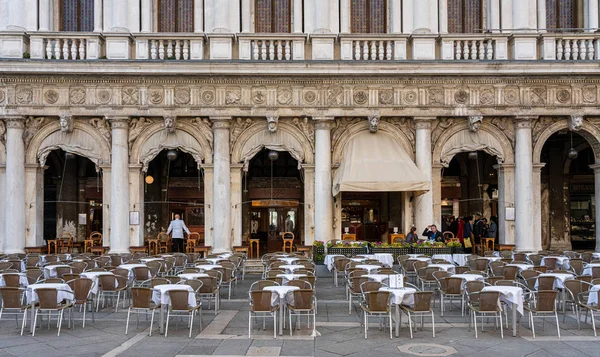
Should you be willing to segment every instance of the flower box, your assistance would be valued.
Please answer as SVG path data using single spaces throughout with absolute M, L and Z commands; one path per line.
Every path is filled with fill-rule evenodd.
M 325 251 L 325 247 L 323 245 L 317 246 L 315 245 L 313 248 L 313 260 L 315 264 L 320 265 L 324 264 Z
M 431 256 L 435 254 L 452 254 L 452 249 L 454 248 L 444 247 L 413 247 L 413 254 L 422 254 L 426 255 Z
M 384 254 L 388 253 L 393 255 L 394 262 L 398 262 L 397 261 L 398 256 L 402 255 L 406 255 L 410 253 L 411 248 L 388 247 L 372 247 L 371 249 L 371 253 L 374 254 Z
M 353 257 L 360 254 L 368 254 L 368 249 L 365 247 L 354 247 L 350 248 L 342 247 L 329 247 L 327 250 L 327 254 L 330 255 L 343 255 L 347 257 Z

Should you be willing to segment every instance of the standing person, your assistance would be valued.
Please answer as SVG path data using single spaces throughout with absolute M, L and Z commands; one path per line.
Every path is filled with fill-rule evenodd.
M 416 233 L 416 227 L 411 227 L 410 231 L 406 236 L 406 240 L 405 238 L 406 243 L 416 243 L 418 239 L 418 237 Z
M 473 228 L 473 217 L 471 216 L 467 216 L 466 218 L 465 216 L 465 221 L 463 238 L 463 242 L 464 244 L 464 239 L 468 238 L 471 239 L 471 236 Z M 464 250 L 468 253 L 472 253 L 472 247 L 467 248 L 466 246 Z M 472 242 L 471 240 L 471 244 L 474 244 L 473 240 Z
M 455 237 L 459 236 L 458 235 L 460 220 L 460 216 L 457 220 L 453 215 L 451 218 L 451 222 L 449 226 L 448 231 L 452 232 Z
M 288 214 L 285 221 L 285 228 L 286 232 L 293 232 L 294 228 L 294 223 L 289 214 Z
M 497 234 L 497 224 L 496 220 L 497 220 L 495 216 L 491 216 L 490 219 L 490 224 L 487 233 L 487 237 L 492 238 L 494 238 L 494 242 L 496 242 Z
M 173 249 L 175 252 L 179 252 L 183 253 L 184 231 L 189 235 L 191 233 L 185 224 L 180 218 L 180 214 L 175 214 L 175 220 L 171 221 L 167 231 L 167 235 L 168 234 L 172 233 L 171 237 L 173 242 Z
M 455 233 L 455 237 L 459 239 L 461 243 L 463 242 L 465 225 L 465 220 L 464 222 L 463 217 L 458 217 L 457 222 L 458 222 L 457 226 L 458 226 L 457 232 Z
M 442 233 L 438 231 L 436 225 L 430 225 L 425 229 L 422 235 L 428 237 L 428 240 L 432 240 L 438 242 L 443 242 L 444 240 Z

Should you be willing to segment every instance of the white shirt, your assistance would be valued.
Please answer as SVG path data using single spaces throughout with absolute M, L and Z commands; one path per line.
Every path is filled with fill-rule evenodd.
M 171 238 L 176 239 L 183 239 L 184 237 L 183 233 L 184 231 L 188 234 L 190 234 L 190 232 L 183 221 L 179 219 L 174 219 L 176 220 L 171 221 L 167 231 L 166 233 L 168 234 L 172 232 L 172 234 Z

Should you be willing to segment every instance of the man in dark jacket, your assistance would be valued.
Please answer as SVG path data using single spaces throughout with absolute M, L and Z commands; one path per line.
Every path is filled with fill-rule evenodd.
M 438 231 L 436 225 L 430 225 L 425 229 L 422 235 L 428 237 L 428 240 L 433 240 L 437 242 L 443 242 L 444 240 L 442 233 Z

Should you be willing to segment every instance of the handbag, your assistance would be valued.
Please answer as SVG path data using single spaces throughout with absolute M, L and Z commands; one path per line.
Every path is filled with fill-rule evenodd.
M 467 248 L 472 248 L 472 243 L 470 237 L 466 237 L 468 238 L 464 238 L 464 247 Z

